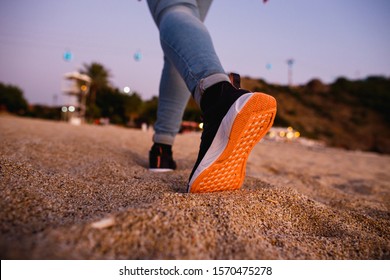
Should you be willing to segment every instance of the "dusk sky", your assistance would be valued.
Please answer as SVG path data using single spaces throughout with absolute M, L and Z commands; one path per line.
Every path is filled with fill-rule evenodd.
M 211 34 L 217 52 L 226 71 L 263 79 L 272 83 L 287 84 L 287 59 L 294 59 L 293 72 L 293 84 L 303 84 L 314 78 L 318 78 L 327 83 L 334 81 L 338 77 L 343 76 L 352 79 L 364 78 L 370 75 L 390 76 L 390 0 L 270 0 L 264 5 L 261 0 L 214 0 L 205 22 Z M 54 95 L 58 96 L 56 103 L 60 105 L 67 102 L 61 91 L 64 73 L 80 70 L 85 63 L 99 62 L 111 72 L 111 84 L 120 89 L 126 86 L 139 93 L 144 100 L 157 94 L 163 59 L 157 29 L 151 17 L 145 0 L 70 0 L 64 1 L 42 0 L 0 0 L 0 82 L 21 87 L 28 102 L 54 105 Z M 68 51 L 74 55 L 71 61 L 63 60 L 63 54 Z M 138 62 L 133 58 L 137 51 L 143 56 Z

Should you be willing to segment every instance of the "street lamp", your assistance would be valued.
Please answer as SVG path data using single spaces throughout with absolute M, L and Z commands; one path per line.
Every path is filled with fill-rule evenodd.
M 125 86 L 123 90 L 124 93 L 129 94 L 131 90 L 130 91 L 130 87 L 126 86 Z

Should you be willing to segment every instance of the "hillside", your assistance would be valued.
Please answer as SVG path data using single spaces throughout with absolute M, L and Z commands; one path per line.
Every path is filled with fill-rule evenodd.
M 382 153 L 390 153 L 390 79 L 381 77 L 370 77 L 364 80 L 352 81 L 342 78 L 337 79 L 334 83 L 327 85 L 316 79 L 305 85 L 291 87 L 267 84 L 264 80 L 256 80 L 245 76 L 241 82 L 243 88 L 251 90 L 264 92 L 274 96 L 278 102 L 278 113 L 275 122 L 275 126 L 291 126 L 301 132 L 302 136 L 323 141 L 330 146 L 339 147 L 354 150 L 372 151 Z

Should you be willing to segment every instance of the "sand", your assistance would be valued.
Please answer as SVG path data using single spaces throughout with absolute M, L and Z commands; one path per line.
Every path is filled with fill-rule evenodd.
M 390 259 L 390 156 L 316 146 L 307 146 L 294 142 L 261 141 L 254 149 L 248 161 L 246 178 L 243 188 L 237 191 L 206 194 L 185 194 L 186 182 L 197 155 L 200 133 L 179 135 L 174 146 L 174 155 L 179 167 L 175 172 L 160 174 L 147 171 L 149 149 L 152 133 L 112 126 L 72 125 L 62 122 L 55 122 L 2 115 L 0 119 L 0 249 L 1 259 Z

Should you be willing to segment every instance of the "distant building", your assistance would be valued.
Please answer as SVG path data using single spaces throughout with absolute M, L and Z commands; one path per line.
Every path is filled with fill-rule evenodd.
M 62 119 L 68 121 L 73 124 L 78 125 L 85 121 L 86 105 L 86 99 L 89 92 L 90 87 L 92 80 L 88 75 L 82 74 L 78 72 L 72 72 L 64 74 L 65 81 L 67 84 L 62 90 L 64 94 L 70 97 L 68 102 L 62 106 Z

